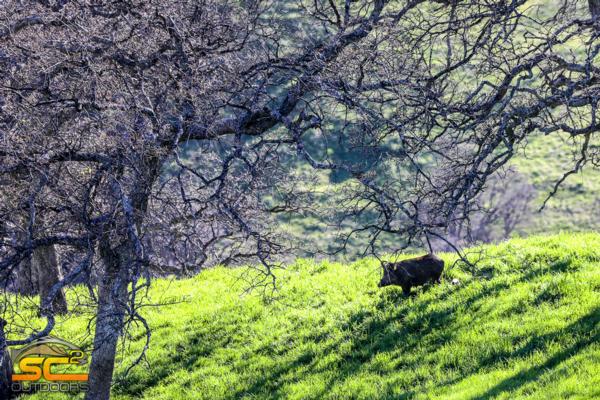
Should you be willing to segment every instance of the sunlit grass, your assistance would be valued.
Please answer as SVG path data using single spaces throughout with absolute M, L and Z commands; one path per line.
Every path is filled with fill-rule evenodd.
M 144 336 L 140 330 L 132 332 L 133 340 L 120 359 L 113 395 L 114 399 L 349 399 L 400 399 L 404 398 L 475 399 L 535 399 L 594 398 L 600 395 L 600 234 L 564 234 L 515 240 L 481 248 L 486 256 L 477 266 L 479 273 L 474 276 L 457 266 L 446 269 L 443 285 L 420 288 L 411 298 L 405 298 L 397 287 L 378 289 L 379 272 L 377 262 L 367 259 L 349 265 L 301 260 L 279 273 L 276 300 L 264 299 L 259 292 L 243 295 L 245 284 L 237 278 L 242 270 L 215 268 L 188 280 L 155 280 L 150 295 L 153 301 L 178 301 L 173 306 L 149 307 L 143 312 L 153 329 L 152 343 L 146 361 L 124 378 L 125 367 L 138 355 Z M 83 315 L 58 326 L 56 333 L 66 339 L 81 338 L 87 321 Z M 451 253 L 442 255 L 450 266 L 455 258 Z M 449 283 L 454 278 L 461 280 L 459 286 Z M 50 398 L 41 394 L 30 398 Z M 65 394 L 55 398 L 73 398 Z

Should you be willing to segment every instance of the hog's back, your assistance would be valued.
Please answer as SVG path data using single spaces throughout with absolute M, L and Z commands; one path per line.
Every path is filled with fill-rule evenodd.
M 403 269 L 410 274 L 409 280 L 412 285 L 422 285 L 430 281 L 433 281 L 438 279 L 443 271 L 444 265 L 443 261 L 436 257 L 426 256 L 419 259 L 402 261 L 400 264 Z

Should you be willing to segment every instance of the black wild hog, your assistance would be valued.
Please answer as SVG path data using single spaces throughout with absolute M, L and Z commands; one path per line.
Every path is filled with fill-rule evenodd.
M 383 270 L 383 276 L 378 287 L 384 287 L 390 285 L 397 285 L 401 286 L 405 295 L 409 295 L 411 287 L 423 285 L 428 282 L 435 282 L 440 283 L 441 275 L 444 268 L 444 261 L 431 253 L 421 257 L 404 260 L 396 263 L 382 262 Z

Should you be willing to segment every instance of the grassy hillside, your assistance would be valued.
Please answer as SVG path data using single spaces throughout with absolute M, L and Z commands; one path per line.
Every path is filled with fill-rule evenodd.
M 546 232 L 557 232 L 561 230 L 581 231 L 593 229 L 600 229 L 600 200 L 597 195 L 600 190 L 600 172 L 596 169 L 589 167 L 578 173 L 570 176 L 564 183 L 554 198 L 549 201 L 544 212 L 537 212 L 557 181 L 561 178 L 564 173 L 572 169 L 579 154 L 573 154 L 574 148 L 570 145 L 566 136 L 551 135 L 535 137 L 524 150 L 512 160 L 512 165 L 521 173 L 526 176 L 528 180 L 536 189 L 538 196 L 532 205 L 533 211 L 531 218 L 519 225 L 518 230 L 520 234 L 528 234 Z
M 442 285 L 419 289 L 414 297 L 404 298 L 397 287 L 378 289 L 379 271 L 376 261 L 363 260 L 351 265 L 302 261 L 279 273 L 277 300 L 267 301 L 257 293 L 242 295 L 245 284 L 238 278 L 242 270 L 215 268 L 189 280 L 155 281 L 149 297 L 154 301 L 178 301 L 173 305 L 146 308 L 144 314 L 154 330 L 147 361 L 124 378 L 125 367 L 137 354 L 143 343 L 141 331 L 134 332 L 130 345 L 124 349 L 117 374 L 119 381 L 113 391 L 115 399 L 324 399 L 600 399 L 600 234 L 564 234 L 515 240 L 484 248 L 486 257 L 478 266 L 480 272 L 475 278 L 458 267 L 447 269 Z M 59 324 L 56 334 L 76 343 L 90 343 L 84 332 L 88 316 L 84 313 Z M 454 255 L 446 254 L 442 257 L 451 264 Z M 449 282 L 455 277 L 462 282 L 457 286 Z M 47 400 L 47 395 L 26 397 Z M 53 398 L 74 398 L 59 394 Z
M 600 229 L 600 171 L 590 166 L 575 174 L 570 175 L 553 198 L 549 200 L 542 212 L 538 210 L 563 174 L 572 169 L 579 154 L 566 135 L 554 134 L 546 136 L 533 136 L 527 145 L 516 153 L 508 167 L 522 176 L 523 180 L 535 190 L 534 198 L 530 204 L 529 211 L 518 220 L 513 235 L 525 236 L 535 234 L 558 233 L 562 231 L 581 232 Z M 277 225 L 287 233 L 295 237 L 306 251 L 318 250 L 332 252 L 340 247 L 336 241 L 336 231 L 326 223 L 326 219 L 311 215 L 290 215 L 280 214 Z M 340 188 L 339 183 L 329 182 L 329 172 L 318 172 L 319 179 L 314 207 L 325 215 L 334 213 L 336 209 L 335 190 Z M 359 257 L 365 249 L 366 239 L 353 237 L 347 245 L 346 252 L 342 254 L 351 260 Z M 379 245 L 391 252 L 398 247 L 398 238 L 381 235 Z M 509 177 L 502 182 L 508 186 L 514 184 Z M 496 222 L 501 227 L 502 221 Z

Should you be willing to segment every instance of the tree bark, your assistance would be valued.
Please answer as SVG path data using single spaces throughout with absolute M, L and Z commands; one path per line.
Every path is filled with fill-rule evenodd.
M 95 335 L 90 367 L 89 380 L 89 389 L 85 396 L 86 400 L 109 400 L 118 340 L 121 335 L 126 302 L 128 297 L 127 260 L 126 254 L 124 249 L 120 251 L 111 249 L 109 244 L 105 243 L 99 248 L 105 267 L 104 272 L 99 285 L 98 304 Z
M 51 289 L 54 285 L 60 281 L 61 277 L 60 267 L 57 252 L 55 246 L 43 246 L 35 249 L 33 253 L 31 265 L 33 271 L 37 277 L 39 296 L 40 294 L 40 302 L 48 296 Z M 66 298 L 62 289 L 56 295 L 51 303 L 55 314 L 64 314 L 68 312 Z
M 18 294 L 31 296 L 32 295 L 38 294 L 38 280 L 32 267 L 32 256 L 27 257 L 17 266 L 15 271 L 14 290 Z M 5 226 L 4 226 L 6 241 L 10 240 L 14 244 L 21 243 L 26 240 L 24 231 L 17 229 L 11 229 Z M 24 224 L 26 222 L 20 221 Z
M 58 254 L 55 245 L 49 245 L 35 248 L 32 255 L 23 260 L 16 269 L 13 290 L 17 293 L 24 295 L 32 295 L 39 294 L 40 298 L 40 303 L 47 297 L 52 287 L 61 280 L 61 274 Z M 4 240 L 11 240 L 16 243 L 24 240 L 24 234 L 16 230 L 10 230 L 4 223 L 0 223 L 0 237 Z M 63 314 L 68 311 L 66 298 L 62 289 L 61 289 L 54 298 L 52 303 L 54 314 Z
M 122 242 L 113 248 L 110 238 L 114 231 L 108 230 L 99 242 L 99 253 L 103 261 L 105 268 L 99 287 L 98 304 L 95 336 L 89 375 L 89 388 L 84 400 L 109 400 L 118 341 L 123 329 L 123 324 L 129 293 L 128 286 L 131 281 L 130 268 L 135 260 L 139 261 L 134 237 L 141 228 L 142 222 L 147 210 L 149 195 L 154 182 L 159 174 L 162 159 L 153 155 L 142 164 L 140 170 L 146 171 L 147 175 L 141 177 L 134 186 L 137 190 L 129 198 L 122 192 L 122 188 L 115 186 L 113 189 L 116 196 L 120 199 L 124 214 L 125 220 L 121 238 Z
M 34 274 L 31 263 L 31 256 L 21 262 L 17 268 L 15 272 L 14 291 L 21 295 L 31 296 L 38 293 L 37 282 L 37 278 Z
M 11 380 L 13 371 L 13 367 L 7 347 L 6 343 L 6 339 L 4 329 L 6 322 L 4 319 L 0 318 L 0 399 L 9 399 L 13 398 L 14 394 L 11 388 Z
M 588 0 L 589 4 L 590 13 L 592 17 L 598 19 L 600 16 L 600 0 Z

